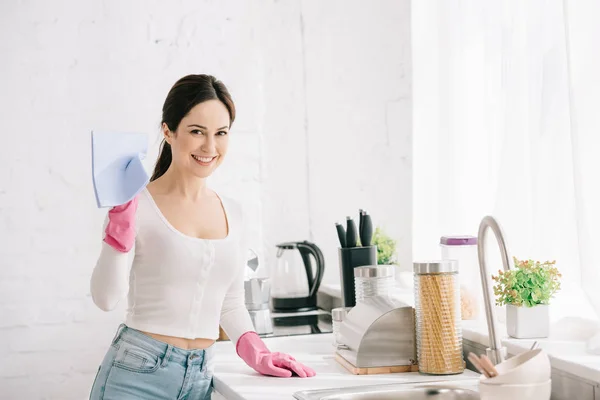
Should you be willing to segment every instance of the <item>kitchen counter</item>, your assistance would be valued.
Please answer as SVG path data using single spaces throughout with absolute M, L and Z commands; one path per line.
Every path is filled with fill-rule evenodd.
M 553 399 L 600 400 L 600 355 L 590 354 L 586 348 L 587 341 L 599 330 L 600 321 L 591 317 L 596 315 L 582 292 L 571 290 L 554 299 L 550 309 L 551 330 L 550 337 L 541 339 L 512 339 L 506 334 L 505 315 L 501 309 L 496 308 L 497 327 L 503 346 L 507 347 L 508 355 L 515 355 L 528 350 L 536 340 L 540 348 L 547 352 L 551 362 L 552 368 Z M 466 350 L 483 354 L 489 343 L 487 324 L 484 313 L 478 321 L 462 321 L 463 344 Z M 411 273 L 401 273 L 400 283 L 393 293 L 393 296 L 412 305 L 414 301 L 410 279 Z M 321 285 L 320 291 L 325 301 L 335 307 L 341 306 L 341 292 L 339 284 Z
M 507 335 L 504 312 L 499 312 L 499 308 L 496 308 L 497 327 L 501 340 L 502 345 L 507 347 L 509 354 L 518 354 L 529 349 L 536 340 L 540 348 L 544 349 L 548 354 L 554 369 L 575 375 L 597 386 L 600 385 L 600 356 L 587 353 L 586 348 L 586 341 L 597 331 L 599 324 L 595 321 L 591 321 L 585 318 L 593 312 L 585 302 L 574 293 L 559 299 L 555 299 L 551 308 L 551 334 L 549 338 L 531 339 L 514 339 Z M 479 320 L 467 321 L 462 321 L 463 340 L 483 346 L 489 346 L 488 328 L 484 313 Z M 397 289 L 393 292 L 393 296 L 411 305 L 414 303 L 412 290 L 407 284 L 401 289 Z M 321 291 L 334 298 L 341 298 L 341 292 L 340 285 L 323 285 Z M 560 312 L 567 309 L 569 313 Z
M 240 400 L 292 400 L 295 392 L 302 390 L 308 390 L 404 382 L 406 383 L 452 381 L 468 381 L 473 382 L 479 378 L 479 374 L 467 370 L 463 374 L 450 376 L 427 376 L 416 373 L 402 373 L 358 376 L 350 373 L 335 361 L 332 343 L 332 334 L 319 334 L 288 337 L 268 338 L 264 340 L 271 351 L 281 351 L 292 355 L 299 361 L 315 369 L 317 376 L 310 378 L 281 378 L 262 376 L 247 366 L 235 353 L 234 345 L 230 342 L 217 342 L 217 358 L 214 377 L 215 399 Z

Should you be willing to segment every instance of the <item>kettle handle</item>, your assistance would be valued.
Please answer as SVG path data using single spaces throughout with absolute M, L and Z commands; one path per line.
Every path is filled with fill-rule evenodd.
M 319 287 L 323 277 L 325 260 L 323 255 L 319 247 L 312 243 L 307 241 L 297 243 L 297 247 L 301 252 L 305 267 L 309 284 L 309 297 L 315 295 Z M 308 254 L 312 255 L 316 262 L 316 272 L 313 279 L 310 261 Z

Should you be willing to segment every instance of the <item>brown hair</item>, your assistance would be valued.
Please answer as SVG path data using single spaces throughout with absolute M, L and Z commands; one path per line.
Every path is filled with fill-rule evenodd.
M 162 111 L 162 123 L 165 123 L 172 132 L 176 131 L 181 121 L 189 112 L 192 108 L 201 103 L 210 100 L 218 100 L 222 102 L 228 110 L 230 117 L 230 126 L 234 121 L 236 112 L 234 103 L 230 94 L 224 84 L 213 76 L 202 74 L 196 75 L 188 75 L 178 80 L 173 86 L 169 92 L 165 100 Z M 161 146 L 160 153 L 156 163 L 154 171 L 150 181 L 156 180 L 166 172 L 172 161 L 172 155 L 171 146 L 163 139 Z

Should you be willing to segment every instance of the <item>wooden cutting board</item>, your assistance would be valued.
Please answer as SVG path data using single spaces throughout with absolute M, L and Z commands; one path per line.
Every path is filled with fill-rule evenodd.
M 394 373 L 415 372 L 419 371 L 418 365 L 403 365 L 393 366 L 371 367 L 356 367 L 340 355 L 336 353 L 335 358 L 338 363 L 344 367 L 350 372 L 355 375 L 366 375 L 379 374 Z

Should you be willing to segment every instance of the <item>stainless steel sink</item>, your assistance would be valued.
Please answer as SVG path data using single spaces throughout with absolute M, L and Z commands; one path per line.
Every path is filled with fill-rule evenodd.
M 419 385 L 411 384 L 386 384 L 384 385 L 379 385 L 333 389 L 305 391 L 294 393 L 294 398 L 301 400 L 403 400 L 407 399 L 414 400 L 426 399 L 433 400 L 479 400 L 480 396 L 476 390 L 476 386 L 468 385 L 464 387 L 424 384 Z

